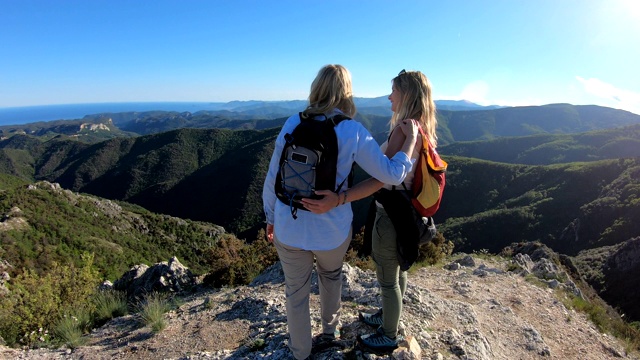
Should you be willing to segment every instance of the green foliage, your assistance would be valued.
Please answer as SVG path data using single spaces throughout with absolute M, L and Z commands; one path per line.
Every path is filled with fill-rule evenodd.
M 608 332 L 607 325 L 610 322 L 607 315 L 605 309 L 591 302 L 579 297 L 572 297 L 571 307 L 579 311 L 586 313 L 589 317 L 589 318 L 596 326 L 601 332 Z
M 558 163 L 564 163 L 635 157 L 640 156 L 640 124 L 623 127 L 573 134 L 560 134 L 562 133 L 511 137 L 502 137 L 486 141 L 472 141 L 458 142 L 442 146 L 437 149 L 442 154 L 469 157 L 499 162 L 535 165 L 546 165 Z
M 573 255 L 584 249 L 613 244 L 638 235 L 634 220 L 640 213 L 639 202 L 635 201 L 640 195 L 640 159 L 623 159 L 545 166 L 530 166 L 495 163 L 466 158 L 449 157 L 449 170 L 447 174 L 447 183 L 441 207 L 435 217 L 437 224 L 441 218 L 444 223 L 437 228 L 456 245 L 456 251 L 470 252 L 484 248 L 495 254 L 510 243 L 522 241 L 541 241 L 558 252 Z
M 363 269 L 375 270 L 376 266 L 371 257 L 365 254 L 364 247 L 364 228 L 361 228 L 360 231 L 354 233 L 348 250 L 345 256 L 345 260 L 343 260 L 353 266 L 356 266 Z
M 151 327 L 152 332 L 157 333 L 166 328 L 166 321 L 164 318 L 164 314 L 172 309 L 172 305 L 170 299 L 165 295 L 158 293 L 151 293 L 143 299 L 143 300 L 137 307 L 137 311 L 143 325 Z
M 102 291 L 98 291 L 94 297 L 93 301 L 95 305 L 94 320 L 95 324 L 99 326 L 110 319 L 126 315 L 128 312 L 128 307 L 126 293 L 114 290 L 106 290 Z
M 26 186 L 30 182 L 16 176 L 4 173 L 0 173 L 0 199 L 4 199 L 8 196 L 7 192 L 12 191 L 16 188 Z
M 54 262 L 80 264 L 80 253 L 93 253 L 95 266 L 103 278 L 117 279 L 134 264 L 152 264 L 177 256 L 195 273 L 206 271 L 201 255 L 208 248 L 215 245 L 217 237 L 225 230 L 215 225 L 155 214 L 136 206 L 73 193 L 47 183 L 38 183 L 28 186 L 16 178 L 5 175 L 0 178 L 0 188 L 5 189 L 0 194 L 0 211 L 5 218 L 4 225 L 9 225 L 0 234 L 0 256 L 14 267 L 12 277 L 20 273 L 23 268 L 29 268 L 40 274 L 51 267 Z
M 609 305 L 598 299 L 586 299 L 568 294 L 565 298 L 564 302 L 567 307 L 572 308 L 578 311 L 585 313 L 598 329 L 600 332 L 610 334 L 626 342 L 629 350 L 636 351 L 640 350 L 640 329 L 633 323 L 627 323 L 620 318 L 617 314 L 611 314 L 607 309 Z
M 250 349 L 248 350 L 255 352 L 255 351 L 259 351 L 266 347 L 267 345 L 266 341 L 263 339 L 260 338 L 249 341 L 246 346 Z
M 91 329 L 92 323 L 91 310 L 85 306 L 81 306 L 72 312 L 64 314 L 57 322 L 54 327 L 54 332 L 59 342 L 63 343 L 70 348 L 74 349 L 85 344 L 87 339 L 82 336 Z
M 41 328 L 49 330 L 62 315 L 86 305 L 87 299 L 91 297 L 100 281 L 96 272 L 93 268 L 93 257 L 89 255 L 82 255 L 82 264 L 79 268 L 72 264 L 63 266 L 53 263 L 51 268 L 45 275 L 40 275 L 33 270 L 28 269 L 13 279 L 9 289 L 10 293 L 4 297 L 0 298 L 0 304 L 3 310 L 0 314 L 0 335 L 10 344 L 14 344 L 19 340 L 26 346 L 32 346 L 37 345 L 29 335 Z
M 424 263 L 428 265 L 433 265 L 442 262 L 444 259 L 452 254 L 454 249 L 454 246 L 452 242 L 445 239 L 442 233 L 438 232 L 435 238 L 430 242 L 421 246 L 419 255 L 416 261 L 419 263 Z
M 6 148 L 8 149 L 0 149 L 0 172 L 12 175 L 28 181 L 34 179 L 34 159 L 28 150 Z
M 247 236 L 254 237 L 257 230 L 256 225 L 262 221 L 261 188 L 275 137 L 278 132 L 277 127 L 262 131 L 236 131 L 217 129 L 182 129 L 136 138 L 117 138 L 91 145 L 61 140 L 40 144 L 41 149 L 33 155 L 36 159 L 33 172 L 35 178 L 59 183 L 63 188 L 111 199 L 128 201 L 139 205 L 152 212 L 168 214 L 181 218 L 218 224 L 238 234 L 248 231 Z M 227 206 L 211 206 L 213 202 Z
M 249 244 L 231 235 L 225 235 L 219 242 L 217 246 L 210 249 L 206 252 L 204 256 L 210 267 L 210 271 L 204 279 L 205 283 L 215 287 L 242 285 L 248 284 L 258 275 L 269 266 L 277 261 L 277 253 L 273 245 L 261 238 Z

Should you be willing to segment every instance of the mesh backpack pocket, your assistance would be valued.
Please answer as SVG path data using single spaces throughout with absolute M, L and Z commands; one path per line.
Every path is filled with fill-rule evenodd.
M 353 168 L 351 174 L 336 188 L 336 181 L 338 149 L 337 137 L 335 131 L 335 126 L 344 120 L 351 120 L 343 115 L 337 115 L 329 118 L 322 114 L 310 114 L 300 113 L 300 124 L 290 133 L 284 135 L 285 143 L 280 160 L 279 169 L 275 184 L 275 192 L 278 199 L 290 207 L 292 216 L 296 220 L 298 208 L 306 211 L 300 200 L 304 198 L 321 198 L 313 192 L 319 190 L 330 190 L 338 193 L 347 179 L 351 185 Z
M 295 198 L 315 196 L 314 192 L 316 187 L 316 165 L 319 161 L 322 155 L 320 151 L 298 146 L 292 147 L 285 149 L 284 159 L 281 165 L 280 172 L 282 177 L 281 181 L 283 190 Z

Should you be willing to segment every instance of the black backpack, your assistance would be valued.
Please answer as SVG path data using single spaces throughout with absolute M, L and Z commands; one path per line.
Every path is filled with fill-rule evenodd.
M 297 219 L 297 209 L 306 210 L 300 202 L 300 198 L 312 198 L 317 199 L 322 197 L 315 194 L 314 190 L 330 190 L 338 193 L 347 179 L 350 187 L 353 176 L 353 167 L 348 177 L 335 190 L 338 147 L 335 126 L 344 120 L 351 120 L 347 116 L 339 114 L 329 118 L 322 114 L 307 114 L 300 112 L 300 124 L 290 133 L 285 134 L 284 138 L 286 142 L 281 155 L 275 186 L 275 192 L 278 199 L 291 207 L 292 218 Z M 325 121 L 314 119 L 319 116 L 323 116 Z

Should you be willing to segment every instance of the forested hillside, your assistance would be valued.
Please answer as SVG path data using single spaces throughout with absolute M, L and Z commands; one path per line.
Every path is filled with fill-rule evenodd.
M 640 218 L 640 167 L 640 158 L 608 160 L 595 162 L 540 166 L 512 165 L 458 157 L 449 157 L 446 188 L 441 207 L 435 217 L 446 238 L 457 244 L 457 249 L 464 251 L 487 249 L 494 254 L 514 241 L 540 241 L 561 254 L 575 255 L 581 250 L 620 243 L 640 234 L 640 227 L 635 219 Z
M 10 172 L 22 172 L 23 179 L 33 172 L 35 179 L 58 183 L 65 189 L 133 203 L 155 212 L 198 221 L 212 222 L 250 240 L 263 225 L 261 196 L 262 184 L 278 128 L 265 130 L 234 131 L 223 129 L 184 129 L 134 138 L 118 138 L 91 145 L 70 141 L 49 141 L 42 144 L 17 137 L 2 142 L 7 166 L 18 163 Z M 441 209 L 436 217 L 445 236 L 456 243 L 461 250 L 488 249 L 494 253 L 514 241 L 541 241 L 562 253 L 573 254 L 582 249 L 608 245 L 629 239 L 638 228 L 632 220 L 639 210 L 633 199 L 640 198 L 637 158 L 593 162 L 538 166 L 507 164 L 452 156 L 440 151 L 448 162 L 447 185 Z M 619 131 L 609 131 L 590 136 L 583 134 L 575 137 L 598 138 L 603 144 L 618 139 Z M 356 230 L 364 223 L 364 200 L 354 205 Z M 576 235 L 579 241 L 566 241 Z M 575 222 L 589 225 L 576 227 Z M 553 144 L 555 136 L 548 139 Z
M 152 211 L 195 220 L 207 221 L 222 225 L 233 232 L 240 233 L 256 226 L 263 216 L 260 193 L 274 140 L 279 130 L 273 128 L 265 131 L 235 131 L 224 129 L 183 129 L 135 138 L 117 138 L 91 145 L 69 140 L 51 140 L 43 143 L 26 136 L 16 136 L 0 142 L 1 152 L 0 162 L 5 172 L 29 180 L 46 180 L 58 183 L 65 189 L 89 193 L 106 198 L 122 200 L 137 204 Z
M 113 280 L 118 278 L 134 264 L 152 264 L 176 256 L 197 273 L 203 273 L 208 270 L 207 259 L 203 254 L 217 243 L 225 234 L 224 228 L 214 224 L 181 219 L 165 215 L 152 213 L 145 209 L 125 202 L 107 200 L 75 193 L 48 182 L 30 184 L 12 176 L 0 173 L 0 259 L 11 265 L 13 278 L 27 268 L 41 274 L 51 269 L 54 263 L 80 266 L 83 254 L 93 254 L 95 266 L 102 278 Z
M 480 141 L 458 142 L 440 147 L 439 152 L 443 154 L 476 158 L 499 162 L 538 165 L 575 162 L 634 157 L 640 157 L 640 124 L 624 127 L 572 134 L 549 134 L 514 137 L 504 137 L 486 141 Z

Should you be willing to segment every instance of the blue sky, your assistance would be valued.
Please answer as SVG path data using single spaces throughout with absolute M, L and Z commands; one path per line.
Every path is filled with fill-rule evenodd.
M 640 114 L 640 2 L 635 0 L 493 0 L 444 1 L 366 0 L 320 1 L 211 0 L 207 1 L 124 0 L 0 0 L 0 107 L 101 102 L 275 100 L 306 99 L 310 84 L 320 67 L 331 62 L 344 65 L 352 72 L 355 97 L 377 97 L 390 93 L 390 80 L 402 69 L 422 71 L 431 79 L 434 99 L 465 99 L 485 105 L 538 105 L 552 103 L 593 104 L 624 109 Z

